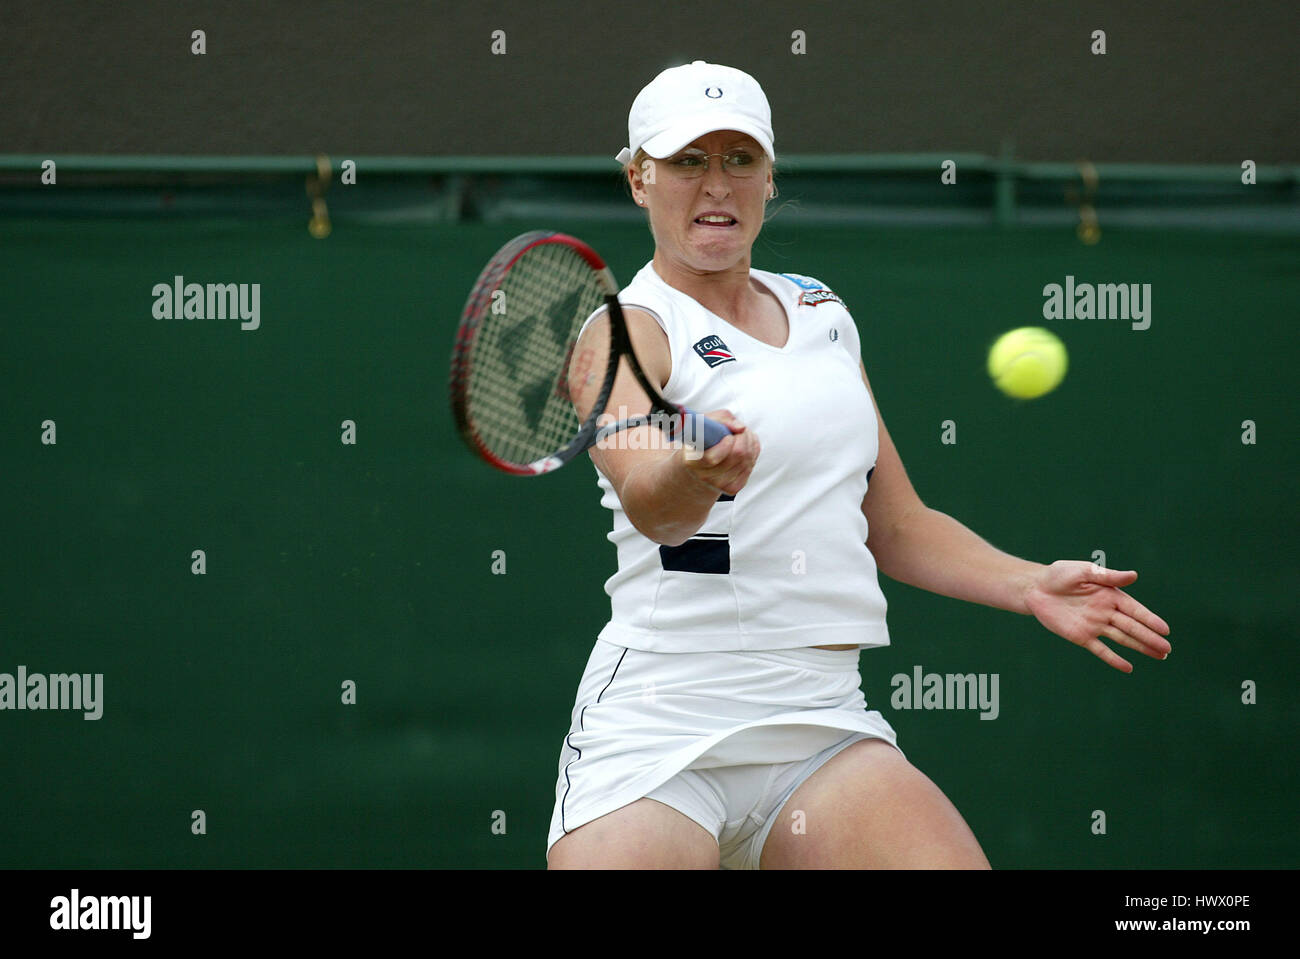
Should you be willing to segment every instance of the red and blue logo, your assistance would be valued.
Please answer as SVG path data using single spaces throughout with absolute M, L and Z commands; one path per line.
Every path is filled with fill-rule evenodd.
M 737 359 L 717 335 L 711 335 L 697 342 L 693 347 L 697 354 L 712 368 L 726 362 L 733 362 Z

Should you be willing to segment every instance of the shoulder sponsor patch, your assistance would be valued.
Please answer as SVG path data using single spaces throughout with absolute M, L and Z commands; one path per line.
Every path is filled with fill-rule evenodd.
M 737 359 L 717 335 L 711 335 L 695 343 L 693 348 L 700 357 L 712 368 L 726 362 L 733 362 Z
M 801 293 L 798 301 L 800 305 L 815 306 L 827 302 L 835 302 L 844 307 L 845 305 L 841 298 L 830 290 L 822 288 L 823 289 L 807 290 Z
M 816 290 L 824 288 L 824 284 L 819 281 L 802 275 L 790 273 L 782 273 L 781 276 L 792 281 L 797 285 L 806 290 Z

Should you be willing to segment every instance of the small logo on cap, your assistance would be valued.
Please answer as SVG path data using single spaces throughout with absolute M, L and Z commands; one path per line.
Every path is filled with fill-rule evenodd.
M 723 94 L 721 87 L 707 87 L 705 91 L 705 96 L 714 99 L 721 98 Z

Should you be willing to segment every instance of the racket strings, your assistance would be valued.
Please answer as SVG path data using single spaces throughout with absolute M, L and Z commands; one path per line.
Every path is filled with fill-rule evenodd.
M 527 464 L 557 452 L 572 440 L 581 427 L 570 400 L 567 377 L 570 355 L 583 321 L 603 303 L 603 291 L 592 268 L 567 246 L 547 242 L 526 251 L 497 282 L 481 320 L 472 356 L 469 389 L 471 422 L 481 442 L 499 458 L 515 464 Z

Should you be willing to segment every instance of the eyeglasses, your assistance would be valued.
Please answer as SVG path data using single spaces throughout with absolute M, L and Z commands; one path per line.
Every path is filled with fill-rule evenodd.
M 721 160 L 724 171 L 734 177 L 751 177 L 760 172 L 762 165 L 752 153 L 744 150 L 738 150 L 723 154 L 707 154 L 700 151 L 691 150 L 678 154 L 664 163 L 673 176 L 684 179 L 692 179 L 701 177 L 708 171 L 710 158 L 717 157 Z

